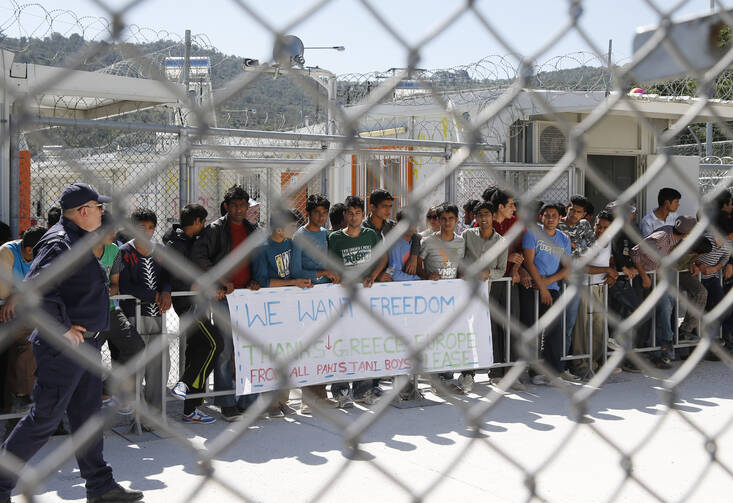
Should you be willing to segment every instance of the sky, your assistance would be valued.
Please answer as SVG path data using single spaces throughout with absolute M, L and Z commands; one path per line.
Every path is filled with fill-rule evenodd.
M 373 72 L 408 66 L 408 51 L 398 39 L 409 45 L 415 45 L 430 35 L 464 3 L 446 0 L 371 0 L 370 5 L 391 24 L 396 37 L 377 22 L 363 3 L 357 0 L 333 0 L 287 32 L 301 38 L 306 46 L 343 45 L 347 51 L 306 50 L 306 65 L 326 68 L 337 74 Z M 418 68 L 437 69 L 469 64 L 488 56 L 509 54 L 513 50 L 525 55 L 533 54 L 559 33 L 569 21 L 570 2 L 559 0 L 517 0 L 511 1 L 476 1 L 477 8 L 510 47 L 504 45 L 489 33 L 472 13 L 463 14 L 437 36 L 421 46 Z M 272 55 L 273 36 L 250 14 L 232 0 L 140 0 L 122 15 L 125 23 L 151 29 L 145 36 L 152 39 L 156 31 L 168 31 L 182 35 L 187 28 L 195 35 L 205 35 L 220 52 L 267 61 Z M 607 52 L 609 39 L 613 40 L 613 61 L 619 63 L 627 62 L 631 56 L 633 35 L 638 27 L 657 24 L 659 17 L 645 0 L 584 0 L 579 24 L 601 52 Z M 279 29 L 288 25 L 317 2 L 301 0 L 240 1 L 248 6 L 267 23 Z M 38 0 L 49 11 L 59 9 L 72 11 L 76 16 L 109 16 L 100 5 L 104 0 Z M 538 56 L 537 61 L 590 49 L 589 45 L 571 30 L 555 42 L 549 50 Z M 673 19 L 709 12 L 711 0 L 689 0 L 674 13 Z M 21 25 L 27 33 L 45 24 L 43 10 L 37 7 L 24 8 Z M 9 25 L 17 0 L 3 0 L 0 4 L 0 25 L 11 37 L 18 24 Z M 70 15 L 61 15 L 54 24 L 55 30 L 68 35 L 73 23 Z M 680 2 L 669 0 L 655 0 L 660 9 L 669 9 Z M 130 2 L 106 0 L 110 9 L 119 10 Z M 722 5 L 729 7 L 733 0 L 726 0 Z

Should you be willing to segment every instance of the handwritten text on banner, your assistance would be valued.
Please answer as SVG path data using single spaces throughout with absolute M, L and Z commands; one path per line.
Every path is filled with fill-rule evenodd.
M 412 373 L 414 365 L 409 356 L 409 349 L 405 342 L 386 330 L 355 301 L 350 300 L 347 290 L 338 285 L 318 285 L 311 289 L 285 288 L 270 288 L 257 291 L 237 290 L 227 297 L 233 326 L 236 370 L 236 392 L 240 395 L 277 389 L 280 385 L 277 367 L 268 354 L 237 332 L 238 327 L 280 359 L 293 357 L 302 351 L 291 363 L 283 380 L 289 380 L 288 386 L 298 387 L 316 384 Z M 484 368 L 492 364 L 492 344 L 489 314 L 485 304 L 471 294 L 470 285 L 461 280 L 378 283 L 369 289 L 358 287 L 357 295 L 372 313 L 391 326 L 415 346 L 424 343 L 430 335 L 472 297 L 471 303 L 447 328 L 439 333 L 421 354 L 423 369 L 428 372 Z M 303 351 L 304 342 L 317 333 L 317 340 Z M 330 327 L 325 326 L 333 316 L 339 317 Z M 481 295 L 487 294 L 482 287 Z

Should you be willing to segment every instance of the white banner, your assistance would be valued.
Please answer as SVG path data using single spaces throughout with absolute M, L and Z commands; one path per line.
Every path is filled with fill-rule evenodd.
M 236 393 L 240 395 L 274 390 L 282 386 L 274 362 L 256 344 L 264 346 L 279 359 L 293 357 L 303 349 L 303 354 L 291 362 L 286 377 L 288 387 L 298 387 L 348 380 L 355 380 L 412 373 L 414 365 L 409 357 L 409 349 L 404 342 L 387 331 L 362 307 L 349 299 L 347 291 L 339 285 L 326 284 L 307 289 L 291 287 L 262 289 L 258 291 L 236 290 L 227 297 L 233 327 L 236 373 Z M 438 326 L 460 309 L 471 296 L 470 285 L 462 280 L 395 282 L 377 283 L 371 288 L 357 287 L 357 295 L 372 313 L 391 326 L 415 346 L 423 344 Z M 490 316 L 486 305 L 475 297 L 469 305 L 447 328 L 437 335 L 421 354 L 423 371 L 430 372 L 485 368 L 493 363 Z M 305 351 L 304 343 L 314 334 L 320 335 Z M 244 330 L 252 340 L 239 336 L 237 328 Z M 325 327 L 332 316 L 341 317 L 329 327 Z M 482 287 L 482 294 L 486 299 L 488 289 Z

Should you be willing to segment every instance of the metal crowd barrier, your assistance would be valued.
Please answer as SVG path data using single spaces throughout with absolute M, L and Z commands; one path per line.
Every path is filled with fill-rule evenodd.
M 589 369 L 592 374 L 593 350 L 593 319 L 598 313 L 594 310 L 588 313 L 586 330 L 589 351 L 584 354 L 566 354 L 566 317 L 567 309 L 563 308 L 562 328 L 563 332 L 563 360 L 568 361 L 585 359 L 589 360 Z M 185 351 L 186 341 L 180 337 L 180 330 L 175 333 L 166 332 L 168 312 L 162 314 L 162 336 L 168 337 L 168 353 L 172 344 L 178 340 L 178 374 L 174 381 L 178 381 L 183 372 L 185 361 Z M 161 414 L 161 420 L 167 423 L 167 401 L 178 401 L 170 396 L 168 385 L 170 371 L 167 367 L 166 351 L 161 351 L 161 365 L 163 369 L 161 383 L 163 396 Z M 505 324 L 504 329 L 505 349 L 504 362 L 496 362 L 485 369 L 511 367 L 518 362 L 511 359 L 511 324 Z M 491 282 L 492 288 L 503 282 L 505 290 L 505 311 L 507 319 L 512 319 L 512 287 L 511 278 L 505 277 Z M 608 311 L 608 285 L 603 283 L 604 324 L 602 345 L 604 362 L 609 358 L 607 353 L 609 336 L 608 320 L 604 313 Z M 660 346 L 656 344 L 656 307 L 652 310 L 651 323 L 651 346 L 629 348 L 635 352 L 640 353 L 660 350 Z M 190 398 L 212 398 L 218 396 L 236 395 L 234 389 L 225 391 L 213 391 L 213 379 L 211 375 L 207 386 L 208 392 L 186 395 Z M 117 295 L 110 298 L 114 300 L 136 300 L 136 327 L 141 327 L 141 300 L 129 295 Z M 698 342 L 679 342 L 679 323 L 674 323 L 674 349 L 697 346 Z M 0 420 L 19 418 L 24 416 L 25 412 L 0 414 Z M 172 292 L 171 296 L 192 296 L 198 293 L 193 291 Z M 539 307 L 539 298 L 538 291 L 534 289 L 535 305 L 535 323 Z M 657 278 L 655 270 L 648 273 L 652 278 L 652 288 L 656 287 Z M 679 295 L 675 295 L 676 305 L 675 317 L 679 319 Z M 587 298 L 591 298 L 591 284 L 585 284 L 581 287 L 587 289 Z M 679 274 L 687 270 L 676 271 L 676 285 L 679 291 Z M 698 336 L 702 333 L 701 321 L 698 319 Z M 142 399 L 140 395 L 141 387 L 137 386 L 138 401 Z M 135 422 L 140 433 L 139 420 L 136 413 Z M 567 285 L 563 282 L 563 290 Z M 0 305 L 5 303 L 0 299 Z M 137 380 L 141 382 L 139 374 Z

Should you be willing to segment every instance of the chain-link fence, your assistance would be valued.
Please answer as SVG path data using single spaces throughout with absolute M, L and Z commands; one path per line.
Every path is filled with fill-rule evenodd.
M 486 446 L 523 478 L 526 501 L 556 501 L 541 481 L 553 462 L 564 463 L 559 446 L 542 463 L 528 463 L 486 432 L 485 420 L 512 392 L 536 397 L 555 385 L 569 405 L 558 414 L 571 419 L 568 436 L 592 431 L 621 461 L 617 490 L 635 484 L 645 499 L 668 500 L 633 467 L 654 431 L 633 446 L 589 420 L 589 406 L 622 371 L 639 373 L 658 390 L 659 416 L 679 418 L 701 437 L 697 448 L 710 457 L 697 479 L 674 493 L 679 501 L 690 498 L 713 467 L 732 474 L 719 444 L 728 427 L 708 432 L 688 418 L 675 399 L 704 358 L 733 369 L 731 219 L 729 160 L 733 104 L 730 99 L 730 13 L 724 10 L 691 22 L 672 22 L 674 12 L 646 1 L 659 17 L 658 29 L 640 34 L 632 61 L 612 63 L 582 28 L 583 2 L 573 1 L 557 37 L 573 32 L 586 43 L 585 52 L 543 60 L 557 36 L 531 54 L 518 55 L 473 1 L 460 5 L 415 45 L 403 40 L 386 15 L 364 0 L 365 13 L 406 50 L 408 68 L 344 77 L 302 65 L 302 54 L 281 51 L 293 44 L 246 3 L 231 3 L 273 35 L 281 54 L 267 63 L 221 55 L 204 36 L 173 36 L 126 24 L 127 6 L 103 20 L 13 3 L 13 13 L 2 25 L 0 211 L 15 235 L 35 223 L 43 226 L 69 184 L 84 181 L 112 197 L 103 226 L 93 198 L 63 208 L 63 219 L 33 248 L 23 241 L 3 248 L 6 267 L 0 268 L 0 345 L 7 363 L 3 419 L 18 421 L 0 455 L 0 502 L 14 487 L 30 501 L 46 479 L 76 454 L 91 499 L 112 488 L 110 472 L 102 469 L 100 435 L 112 425 L 133 443 L 150 430 L 187 450 L 203 469 L 196 482 L 170 497 L 197 502 L 211 485 L 242 501 L 268 499 L 228 478 L 218 462 L 241 437 L 256 435 L 262 414 L 275 418 L 294 414 L 293 404 L 335 430 L 347 455 L 332 478 L 308 488 L 307 500 L 335 500 L 348 494 L 333 481 L 363 461 L 414 501 L 437 495 L 454 468 L 436 465 L 430 482 L 417 485 L 364 449 L 364 437 L 398 408 L 431 415 L 431 401 L 456 407 L 471 435 L 461 456 L 474 446 Z M 471 16 L 513 57 L 486 57 L 476 64 L 441 70 L 421 70 L 416 65 L 432 40 L 462 16 Z M 74 444 L 60 444 L 30 469 L 22 470 L 67 411 Z M 454 235 L 451 206 L 481 199 L 489 187 L 496 188 L 489 205 L 475 206 L 475 228 Z M 219 417 L 233 424 L 205 441 L 190 436 L 186 423 L 211 422 Z M 32 394 L 18 382 L 21 353 L 35 354 L 36 378 Z M 575 220 L 588 206 L 573 204 L 563 222 L 569 238 L 555 227 L 573 195 L 584 193 L 597 212 Z M 45 12 L 38 31 L 7 36 L 33 8 Z M 321 194 L 333 203 L 345 201 L 343 230 L 328 222 Z M 713 156 L 704 157 L 699 135 L 705 122 L 714 124 Z M 122 258 L 101 272 L 113 232 Z M 143 207 L 158 217 L 154 230 L 129 215 Z M 38 50 L 44 37 L 65 48 L 52 54 Z M 251 98 L 269 91 L 277 98 L 255 107 Z M 205 223 L 187 212 L 193 203 L 206 210 Z M 166 410 L 185 397 L 183 412 Z M 563 204 L 538 212 L 538 202 Z M 687 457 L 687 447 L 670 455 Z

